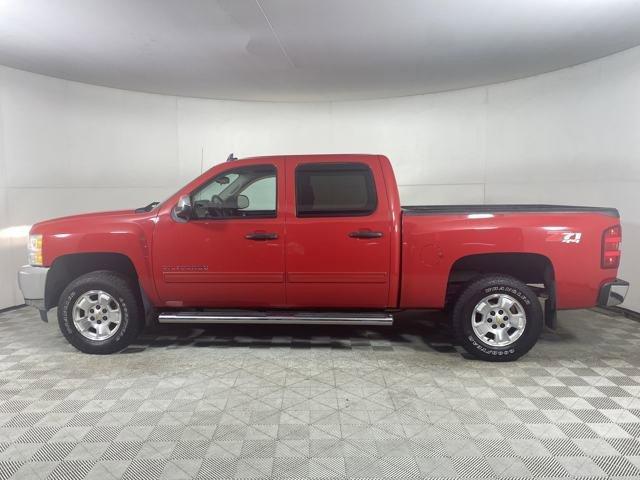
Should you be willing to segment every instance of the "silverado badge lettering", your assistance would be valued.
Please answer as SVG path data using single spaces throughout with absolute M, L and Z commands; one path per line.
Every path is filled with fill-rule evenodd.
M 208 266 L 204 265 L 189 265 L 167 266 L 166 265 L 161 267 L 163 272 L 191 272 L 208 271 Z

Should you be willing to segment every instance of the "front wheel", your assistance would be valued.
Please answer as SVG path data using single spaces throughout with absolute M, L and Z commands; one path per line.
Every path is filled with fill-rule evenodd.
M 536 295 L 528 286 L 512 277 L 500 275 L 489 275 L 480 278 L 469 285 L 458 298 L 453 311 L 453 326 L 457 340 L 468 352 L 480 359 L 491 361 L 507 361 L 514 360 L 527 353 L 535 344 L 542 330 L 543 324 L 542 309 Z
M 60 329 L 69 342 L 80 351 L 92 354 L 109 354 L 123 349 L 135 339 L 140 328 L 142 316 L 139 302 L 134 287 L 129 280 L 115 272 L 107 271 L 96 271 L 84 275 L 71 282 L 61 295 L 58 306 L 58 318 Z

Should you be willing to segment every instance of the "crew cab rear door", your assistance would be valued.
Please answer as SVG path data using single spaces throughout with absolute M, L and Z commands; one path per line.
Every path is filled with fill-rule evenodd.
M 330 308 L 385 308 L 388 302 L 391 239 L 391 221 L 382 171 L 377 158 L 364 162 L 353 156 L 286 157 L 287 180 L 286 257 L 286 287 L 287 303 L 295 308 L 325 307 Z
M 153 260 L 158 295 L 167 307 L 251 307 L 255 308 L 285 306 L 284 257 L 284 159 L 272 158 L 258 164 L 232 163 L 209 180 L 189 192 L 193 206 L 193 215 L 189 221 L 181 221 L 171 214 L 159 215 L 154 235 Z

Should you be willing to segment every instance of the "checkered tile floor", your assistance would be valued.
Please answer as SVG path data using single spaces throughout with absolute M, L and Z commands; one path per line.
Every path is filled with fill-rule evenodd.
M 620 316 L 593 311 L 561 312 L 558 333 L 546 332 L 531 354 L 512 364 L 489 364 L 468 359 L 449 343 L 445 328 L 434 318 L 407 318 L 392 328 L 258 326 L 190 328 L 163 327 L 147 333 L 125 352 L 108 356 L 88 356 L 75 351 L 62 337 L 55 322 L 43 324 L 32 309 L 25 308 L 0 314 L 0 478 L 96 479 L 279 478 L 640 478 L 640 323 Z

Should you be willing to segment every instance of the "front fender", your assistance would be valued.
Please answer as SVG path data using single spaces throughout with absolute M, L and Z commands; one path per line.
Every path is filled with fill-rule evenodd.
M 92 222 L 91 218 L 75 221 L 61 220 L 57 222 L 46 222 L 42 228 L 38 224 L 32 229 L 32 233 L 38 233 L 43 235 L 43 257 L 45 266 L 53 266 L 57 260 L 70 255 L 87 254 L 116 254 L 124 256 L 130 261 L 134 268 L 141 288 L 154 304 L 157 297 L 150 258 L 151 244 L 155 222 L 155 216 L 140 217 L 133 215 L 127 215 L 120 219 L 111 217 L 108 222 L 98 215 Z

